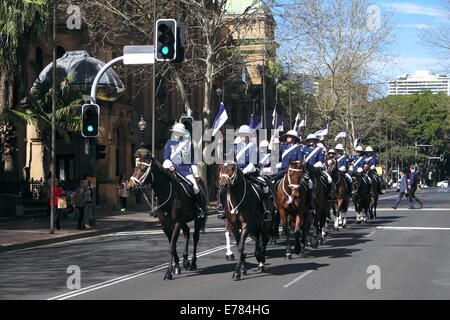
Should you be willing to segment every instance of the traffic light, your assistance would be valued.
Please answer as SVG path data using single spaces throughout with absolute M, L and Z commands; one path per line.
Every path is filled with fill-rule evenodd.
M 176 20 L 172 19 L 158 19 L 156 22 L 156 59 L 158 61 L 172 61 L 176 59 L 177 50 L 177 24 Z
M 185 129 L 189 132 L 189 136 L 185 136 L 185 138 L 190 138 L 192 137 L 193 123 L 193 118 L 190 116 L 182 116 L 180 119 L 180 123 L 182 123 L 185 127 Z
M 97 104 L 84 104 L 82 107 L 82 136 L 88 138 L 93 137 L 97 137 L 99 133 L 99 121 L 100 109 Z
M 104 152 L 106 148 L 106 145 L 98 144 L 97 142 L 96 147 L 96 159 L 105 159 L 106 155 L 106 153 Z
M 184 34 L 184 26 L 181 24 L 177 24 L 176 46 L 176 58 L 171 62 L 174 63 L 182 63 L 184 59 L 184 45 L 185 41 Z

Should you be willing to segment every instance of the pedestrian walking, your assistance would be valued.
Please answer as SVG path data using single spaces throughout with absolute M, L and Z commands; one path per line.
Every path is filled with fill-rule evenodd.
M 409 209 L 413 209 L 412 203 L 410 197 L 408 196 L 409 194 L 409 188 L 407 180 L 406 171 L 408 170 L 400 170 L 399 172 L 401 179 L 400 177 L 399 187 L 400 193 L 395 203 L 392 207 L 392 208 L 397 209 L 398 206 L 400 202 L 404 195 L 409 201 Z
M 127 210 L 127 199 L 129 196 L 129 191 L 128 193 L 127 188 L 128 180 L 125 178 L 121 178 L 119 182 L 118 190 L 119 194 L 120 202 L 121 212 L 126 212 Z
M 59 182 L 58 178 L 55 178 L 55 182 L 53 198 L 49 200 L 50 207 L 52 202 L 52 200 L 55 207 L 56 217 L 55 215 L 54 225 L 57 230 L 60 230 L 60 218 L 62 210 L 65 208 L 64 203 L 63 197 L 65 194 L 64 190 L 59 186 Z M 51 187 L 48 191 L 51 192 Z M 49 197 L 51 198 L 51 193 Z
M 77 229 L 82 230 L 86 229 L 84 222 L 85 207 L 86 195 L 88 188 L 88 181 L 86 180 L 81 180 L 80 185 L 73 194 L 72 199 L 73 207 L 77 209 L 79 213 L 78 218 L 78 222 Z
M 85 204 L 84 223 L 86 227 L 86 228 L 90 228 L 92 224 L 93 216 L 92 218 L 93 200 L 93 195 L 95 191 L 95 185 L 90 174 L 85 174 L 83 178 L 83 180 L 87 180 L 88 186 L 87 191 L 85 195 Z
M 423 203 L 416 195 L 415 197 L 415 193 L 417 189 L 419 181 L 420 181 L 417 169 L 415 165 L 411 165 L 410 168 L 410 175 L 409 182 L 410 192 L 409 196 L 411 205 L 413 199 L 416 200 L 419 204 L 421 209 L 423 207 Z

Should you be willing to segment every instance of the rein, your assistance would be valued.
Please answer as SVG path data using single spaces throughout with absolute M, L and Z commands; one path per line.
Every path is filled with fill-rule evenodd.
M 230 208 L 231 208 L 230 213 L 233 214 L 237 213 L 239 208 L 243 202 L 246 196 L 247 185 L 247 181 L 244 177 L 244 190 L 242 199 L 241 199 L 236 207 L 233 207 L 230 194 L 231 194 L 230 187 L 227 193 L 227 202 Z M 237 172 L 238 169 L 236 168 L 232 176 L 231 177 L 227 174 L 221 174 L 220 177 L 224 177 L 230 181 L 230 186 L 234 185 L 237 180 L 238 177 Z
M 301 169 L 289 168 L 287 173 L 283 178 L 281 182 L 282 189 L 284 193 L 287 197 L 288 199 L 287 203 L 290 204 L 291 204 L 293 199 L 292 194 L 290 194 L 286 191 L 285 187 L 286 175 L 287 177 L 288 183 L 288 187 L 292 190 L 298 189 L 302 186 L 299 184 L 292 184 L 289 173 L 288 172 L 290 171 L 299 172 L 303 171 Z
M 154 179 L 153 173 L 151 171 L 151 163 L 139 162 L 136 163 L 139 165 L 143 165 L 147 166 L 147 169 L 141 178 L 139 179 L 133 176 L 131 176 L 130 180 L 134 181 L 138 188 L 144 196 L 148 204 L 151 209 L 152 213 L 164 206 L 171 199 L 172 195 L 173 188 L 172 181 L 169 181 L 170 187 L 169 195 L 167 199 L 160 205 L 153 207 L 152 206 L 149 201 L 147 196 L 143 190 L 141 188 L 144 184 L 149 174 L 151 175 L 152 179 L 151 184 L 153 183 Z

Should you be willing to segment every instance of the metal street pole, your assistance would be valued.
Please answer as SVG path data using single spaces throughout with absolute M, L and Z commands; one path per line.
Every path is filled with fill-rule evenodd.
M 155 88 L 156 70 L 156 62 L 152 67 L 152 130 L 152 149 L 151 151 L 152 157 L 155 157 L 155 125 L 156 127 L 155 118 L 156 98 L 155 96 L 156 92 Z M 153 44 L 156 49 L 157 42 L 156 44 L 156 34 L 157 36 L 156 29 L 156 0 L 153 0 L 153 15 L 154 19 L 153 30 Z M 153 214 L 153 208 L 155 207 L 155 203 L 154 201 L 155 199 L 153 190 L 152 188 L 151 195 L 151 204 L 152 208 L 151 209 Z
M 56 160 L 55 151 L 55 138 L 56 132 L 55 128 L 56 124 L 55 118 L 56 110 L 56 4 L 57 0 L 53 0 L 53 54 L 52 77 L 52 125 L 51 148 L 51 168 L 50 170 L 52 175 L 51 180 L 51 205 L 50 228 L 50 233 L 53 234 L 54 232 L 54 219 L 55 215 L 54 196 L 55 183 L 56 175 L 55 164 Z

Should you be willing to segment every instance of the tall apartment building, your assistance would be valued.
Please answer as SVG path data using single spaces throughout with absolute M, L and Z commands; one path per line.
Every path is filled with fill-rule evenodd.
M 389 81 L 389 86 L 388 95 L 403 95 L 419 93 L 423 90 L 429 90 L 434 93 L 443 92 L 450 96 L 450 77 L 446 75 L 439 75 L 433 74 L 426 70 L 416 70 L 414 75 L 404 75 L 398 76 L 396 80 Z

